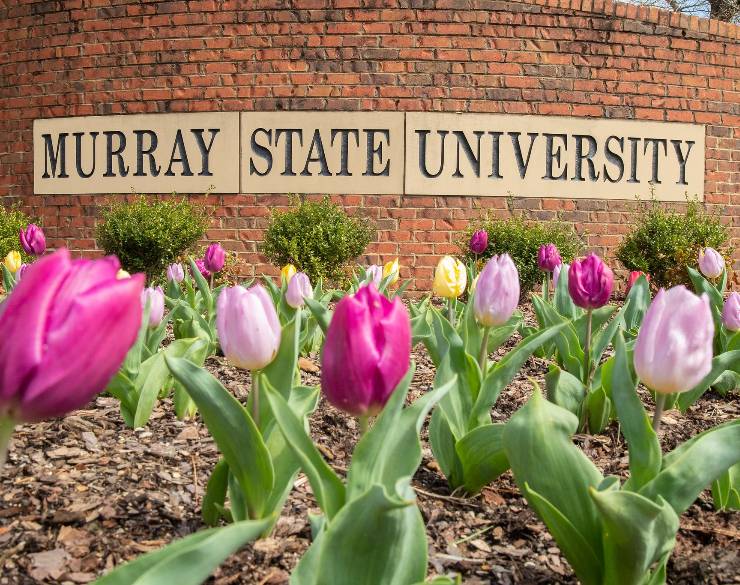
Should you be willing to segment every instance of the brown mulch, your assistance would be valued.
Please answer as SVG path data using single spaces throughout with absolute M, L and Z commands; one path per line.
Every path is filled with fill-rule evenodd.
M 204 527 L 198 509 L 209 474 L 217 459 L 218 451 L 200 420 L 179 422 L 168 399 L 158 405 L 147 428 L 132 430 L 123 425 L 115 398 L 99 397 L 90 407 L 57 420 L 17 428 L 6 467 L 0 472 L 0 585 L 43 583 L 87 583 L 116 565 Z M 548 532 L 522 498 L 509 472 L 471 499 L 452 494 L 433 459 L 424 430 L 424 458 L 414 482 L 429 537 L 430 575 L 460 573 L 465 584 L 575 584 L 577 580 Z M 740 514 L 714 512 L 708 490 L 681 518 L 681 528 L 669 566 L 669 584 L 740 584 Z M 218 569 L 210 583 L 275 585 L 287 583 L 290 572 L 311 541 L 307 512 L 318 510 L 306 478 L 300 475 L 272 536 L 245 547 Z M 740 415 L 737 396 L 724 398 L 708 393 L 684 416 L 674 410 L 666 414 L 661 432 L 661 443 L 666 451 L 694 434 Z M 322 401 L 311 419 L 312 434 L 330 464 L 340 471 L 346 468 L 359 431 L 356 422 Z M 603 435 L 575 438 L 604 473 L 624 475 L 628 467 L 625 447 L 615 423 Z M 494 420 L 506 420 L 531 394 L 530 377 L 541 380 L 547 363 L 533 357 L 501 396 L 493 412 Z M 245 399 L 248 375 L 226 365 L 221 358 L 210 358 L 207 367 L 240 398 Z M 415 398 L 432 386 L 433 366 L 421 347 L 414 351 L 417 368 L 411 392 Z M 317 374 L 304 371 L 304 383 L 317 385 Z

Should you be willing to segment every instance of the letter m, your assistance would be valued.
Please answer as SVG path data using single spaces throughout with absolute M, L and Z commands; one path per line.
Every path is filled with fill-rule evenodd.
M 48 178 L 52 177 L 57 178 L 57 165 L 60 170 L 58 178 L 67 178 L 66 169 L 66 163 L 65 150 L 67 133 L 60 133 L 58 137 L 56 148 L 53 146 L 51 134 L 43 134 L 45 155 L 44 156 L 44 165 L 45 169 L 42 178 Z M 51 176 L 49 173 L 49 167 L 51 167 Z

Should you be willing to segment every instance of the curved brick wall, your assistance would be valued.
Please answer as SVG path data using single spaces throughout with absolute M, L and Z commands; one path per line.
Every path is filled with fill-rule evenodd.
M 651 9 L 594 0 L 538 0 L 534 2 L 471 0 L 320 0 L 260 2 L 263 10 L 240 10 L 247 3 L 231 0 L 141 2 L 137 0 L 18 0 L 12 8 L 0 9 L 0 200 L 4 204 L 21 201 L 29 212 L 42 218 L 52 245 L 93 252 L 98 196 L 34 196 L 32 184 L 32 120 L 36 118 L 127 113 L 256 110 L 420 110 L 543 114 L 706 123 L 706 200 L 711 208 L 720 208 L 733 233 L 735 280 L 740 266 L 740 27 Z M 455 251 L 454 235 L 485 207 L 506 213 L 506 197 L 351 196 L 335 197 L 350 209 L 360 208 L 377 220 L 380 241 L 371 248 L 370 260 L 398 255 L 405 266 L 414 264 L 416 277 L 429 280 L 438 255 Z M 548 219 L 560 215 L 588 234 L 588 246 L 608 255 L 626 230 L 635 202 L 599 200 L 596 192 L 593 200 L 519 199 L 514 202 L 533 218 Z M 270 208 L 287 203 L 286 196 L 213 194 L 206 201 L 215 206 L 216 221 L 209 235 L 239 252 L 257 274 L 265 270 L 257 250 Z

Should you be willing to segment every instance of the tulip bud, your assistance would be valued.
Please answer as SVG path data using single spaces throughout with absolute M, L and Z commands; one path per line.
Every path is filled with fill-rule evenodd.
M 29 224 L 25 230 L 20 230 L 19 237 L 20 244 L 25 252 L 30 255 L 39 256 L 43 254 L 46 248 L 46 242 L 43 230 L 35 224 Z
M 251 370 L 260 370 L 272 362 L 277 354 L 281 337 L 281 329 L 277 313 L 269 295 L 261 285 L 255 285 L 248 289 L 238 286 L 224 288 L 218 296 L 216 323 L 218 338 L 224 354 L 229 362 L 236 367 Z
M 698 384 L 711 370 L 714 326 L 708 295 L 697 296 L 683 286 L 677 286 L 668 290 L 660 289 L 647 311 L 638 334 L 634 352 L 634 364 L 636 372 L 645 386 L 658 393 L 668 394 L 688 391 Z
M 568 276 L 568 284 L 570 296 L 575 304 L 583 309 L 590 310 L 601 307 L 608 302 L 613 288 L 613 274 L 610 268 L 596 255 L 591 253 L 583 260 L 574 260 L 569 269 Z
M 471 237 L 469 244 L 469 248 L 472 253 L 478 255 L 483 254 L 486 250 L 488 246 L 488 235 L 486 231 L 482 229 L 474 232 Z
M 485 327 L 494 327 L 502 325 L 510 319 L 518 305 L 520 293 L 520 286 L 517 268 L 508 254 L 503 254 L 491 258 L 480 273 L 476 286 L 473 301 L 474 314 L 477 321 Z
M 382 277 L 386 278 L 392 275 L 392 277 L 388 284 L 391 285 L 396 283 L 399 279 L 399 268 L 398 257 L 394 260 L 389 262 L 384 265 L 383 270 Z
M 167 268 L 167 277 L 168 281 L 172 281 L 178 283 L 182 282 L 184 279 L 184 270 L 182 264 L 178 263 L 172 263 Z
M 203 278 L 207 280 L 211 277 L 211 273 L 207 268 L 203 259 L 198 258 L 198 259 L 193 260 L 198 270 L 203 277 Z
M 156 288 L 152 287 L 145 288 L 141 294 L 141 300 L 142 308 L 146 307 L 147 301 L 149 304 L 149 326 L 153 328 L 158 326 L 163 319 L 165 306 L 165 298 L 164 293 L 161 287 L 157 286 Z
M 366 279 L 373 283 L 377 287 L 379 286 L 382 279 L 383 273 L 383 268 L 378 265 L 372 265 L 366 268 Z
M 558 285 L 559 278 L 562 270 L 567 276 L 570 265 L 566 263 L 563 263 L 556 266 L 553 271 L 553 288 L 556 289 Z
M 433 292 L 437 295 L 444 298 L 455 298 L 461 295 L 465 291 L 467 280 L 467 272 L 464 264 L 460 261 L 450 256 L 444 256 L 439 262 L 435 270 L 433 286 Z
M 288 265 L 283 266 L 281 270 L 281 277 L 284 282 L 289 283 L 292 278 L 297 272 L 297 270 L 295 266 L 291 264 L 286 264 Z
M 117 270 L 116 274 L 116 278 L 117 280 L 121 280 L 130 279 L 131 275 L 125 270 L 121 268 Z
M 628 294 L 635 283 L 641 276 L 645 276 L 646 280 L 650 283 L 650 276 L 642 271 L 631 271 L 629 276 L 625 294 Z
M 354 416 L 373 416 L 381 410 L 409 368 L 411 347 L 411 329 L 408 311 L 398 297 L 391 301 L 379 293 L 373 284 L 362 287 L 355 295 L 345 296 L 337 305 L 328 329 L 321 359 L 322 365 L 321 387 L 328 401 L 336 407 Z
M 704 276 L 711 279 L 717 278 L 722 275 L 722 274 L 725 269 L 725 262 L 722 256 L 714 249 L 710 247 L 706 247 L 700 252 L 698 260 L 699 268 Z
M 538 253 L 538 265 L 541 270 L 549 272 L 553 272 L 558 265 L 563 264 L 559 252 L 555 244 L 549 243 L 540 247 Z
M 225 262 L 225 258 L 226 256 L 225 251 L 221 245 L 217 243 L 209 245 L 204 255 L 203 263 L 207 271 L 212 274 L 219 272 L 223 269 Z
M 12 273 L 16 273 L 20 268 L 22 264 L 22 257 L 18 251 L 12 250 L 6 256 L 4 260 L 4 264 L 8 271 Z
M 15 276 L 17 281 L 18 281 L 22 278 L 29 266 L 29 264 L 23 263 L 18 270 Z
M 140 296 L 145 276 L 139 275 L 123 280 L 115 279 L 119 264 L 115 257 L 93 260 L 72 260 L 67 249 L 62 249 L 31 264 L 0 310 L 0 412 L 14 420 L 31 422 L 62 415 L 87 403 L 93 395 L 103 390 L 120 367 L 138 332 L 142 316 Z
M 293 277 L 288 284 L 286 294 L 286 303 L 295 309 L 302 307 L 305 303 L 305 298 L 313 298 L 313 290 L 308 276 L 302 272 L 298 272 Z
M 740 293 L 734 292 L 725 300 L 722 313 L 722 322 L 727 330 L 735 332 L 740 330 Z

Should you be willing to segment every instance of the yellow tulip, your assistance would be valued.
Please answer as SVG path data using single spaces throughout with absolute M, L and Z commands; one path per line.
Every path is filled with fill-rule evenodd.
M 393 275 L 391 279 L 388 284 L 391 285 L 396 283 L 399 279 L 399 266 L 398 257 L 396 259 L 385 264 L 383 268 L 383 277 L 384 279 L 391 275 Z
M 122 269 L 119 269 L 116 275 L 116 279 L 121 280 L 131 278 L 130 274 L 125 270 L 121 268 Z
M 297 272 L 297 270 L 295 266 L 291 264 L 286 264 L 281 270 L 281 277 L 287 284 Z
M 466 268 L 462 262 L 450 256 L 445 256 L 439 262 L 436 268 L 433 285 L 433 291 L 436 295 L 449 299 L 459 297 L 466 290 L 467 276 Z
M 22 264 L 22 257 L 18 251 L 13 250 L 8 253 L 4 260 L 4 264 L 8 271 L 12 273 L 16 273 L 20 268 Z

